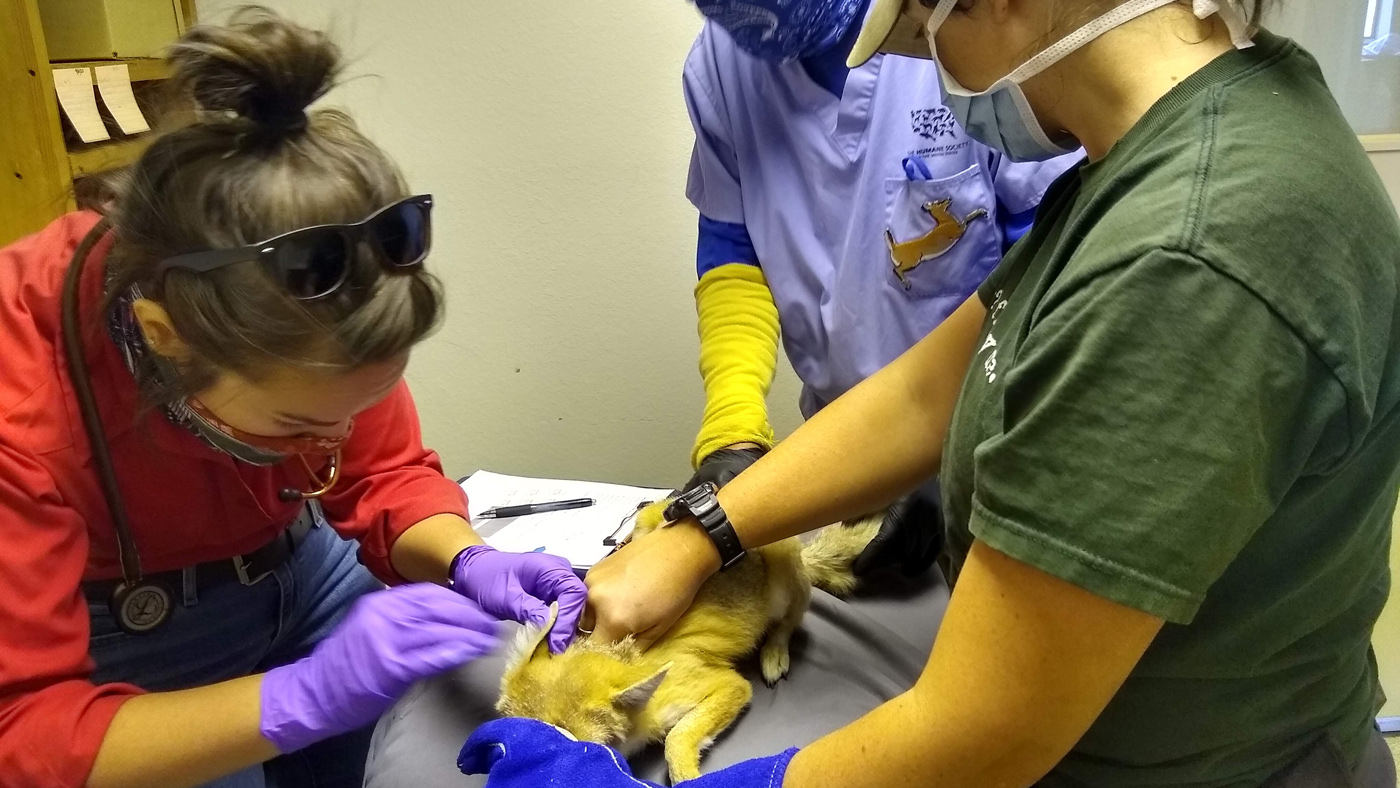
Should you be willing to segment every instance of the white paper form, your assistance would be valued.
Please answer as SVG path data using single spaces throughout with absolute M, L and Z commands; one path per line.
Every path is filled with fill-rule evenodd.
M 97 87 L 103 101 L 124 134 L 131 135 L 149 131 L 150 127 L 139 107 L 133 92 L 127 63 L 120 63 L 115 65 L 98 67 L 94 69 Z
M 52 72 L 56 91 L 61 107 L 83 142 L 91 143 L 110 139 L 97 107 L 92 78 L 89 68 L 53 68 Z
M 604 541 L 613 536 L 626 536 L 618 531 L 643 504 L 661 500 L 671 494 L 671 490 L 634 487 L 585 481 L 529 478 L 479 471 L 463 482 L 473 523 L 484 531 L 499 523 L 497 530 L 485 537 L 488 544 L 496 549 L 513 552 L 545 552 L 563 557 L 577 569 L 588 569 L 615 549 Z M 477 518 L 489 508 L 564 500 L 591 497 L 597 503 L 590 507 L 497 520 Z

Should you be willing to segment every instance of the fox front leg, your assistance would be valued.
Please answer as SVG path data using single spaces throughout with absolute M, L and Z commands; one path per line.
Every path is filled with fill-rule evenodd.
M 714 685 L 704 699 L 682 717 L 665 737 L 665 756 L 672 785 L 700 777 L 699 761 L 702 751 L 710 746 L 716 737 L 732 724 L 752 699 L 752 685 L 737 672 L 731 669 L 714 671 L 707 677 Z

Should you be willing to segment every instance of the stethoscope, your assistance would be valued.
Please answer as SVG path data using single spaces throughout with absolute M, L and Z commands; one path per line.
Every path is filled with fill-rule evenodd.
M 84 346 L 79 325 L 78 300 L 82 271 L 92 250 L 109 229 L 109 221 L 104 217 L 86 235 L 75 251 L 66 273 L 62 295 L 62 330 L 67 366 L 90 444 L 96 471 L 116 533 L 122 577 L 109 596 L 108 606 L 119 628 L 130 634 L 147 634 L 163 626 L 173 613 L 175 596 L 169 584 L 143 576 L 139 554 L 131 530 L 84 357 Z M 318 498 L 326 493 L 338 479 L 338 458 L 332 457 L 328 478 L 323 481 L 318 479 L 303 455 L 302 460 L 320 488 L 307 493 L 289 487 L 279 491 L 279 499 L 288 502 Z

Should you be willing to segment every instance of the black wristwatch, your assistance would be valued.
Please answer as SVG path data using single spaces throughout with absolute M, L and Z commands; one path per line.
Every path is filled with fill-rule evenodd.
M 665 510 L 664 515 L 667 523 L 673 523 L 688 515 L 695 518 L 709 537 L 718 551 L 722 564 L 722 569 L 727 569 L 738 563 L 746 554 L 726 514 L 719 504 L 716 495 L 718 489 L 715 484 L 707 482 L 677 497 Z

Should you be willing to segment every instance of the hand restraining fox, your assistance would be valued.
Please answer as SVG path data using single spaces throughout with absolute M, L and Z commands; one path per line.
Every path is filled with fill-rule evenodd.
M 613 745 L 629 756 L 650 743 L 663 741 L 672 784 L 700 776 L 700 754 L 734 721 L 751 700 L 752 688 L 735 664 L 758 648 L 761 674 L 770 686 L 786 675 L 790 666 L 789 641 L 807 608 L 813 585 L 841 596 L 857 585 L 850 566 L 878 532 L 882 514 L 848 524 L 828 527 L 805 547 L 795 537 L 750 551 L 738 564 L 710 578 L 700 589 L 691 607 L 661 639 L 644 652 L 629 638 L 613 645 L 581 638 L 562 654 L 551 656 L 544 636 L 550 627 L 523 629 L 508 660 L 497 710 L 504 715 L 536 718 L 567 730 L 578 739 Z M 634 537 L 661 526 L 664 502 L 640 513 Z

